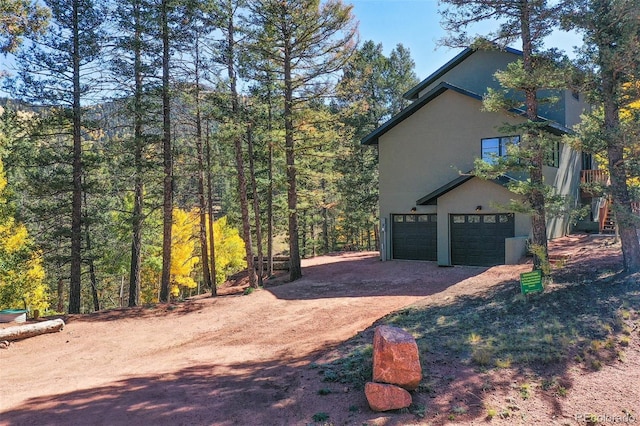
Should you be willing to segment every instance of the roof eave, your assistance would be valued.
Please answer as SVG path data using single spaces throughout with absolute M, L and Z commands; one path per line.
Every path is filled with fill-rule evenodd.
M 475 176 L 472 171 L 465 174 L 463 174 L 416 201 L 416 205 L 432 205 L 437 204 L 437 199 L 443 195 L 451 191 L 464 184 L 476 176 Z M 516 179 L 507 175 L 501 175 L 494 179 L 487 179 L 487 181 L 508 188 L 508 185 Z
M 434 82 L 456 66 L 458 65 L 478 50 L 468 47 L 434 72 L 426 78 L 403 94 L 403 98 L 410 100 L 418 99 L 420 92 L 425 88 Z M 501 48 L 496 46 L 496 50 L 502 50 L 509 53 L 520 56 L 522 55 L 522 51 L 508 47 Z

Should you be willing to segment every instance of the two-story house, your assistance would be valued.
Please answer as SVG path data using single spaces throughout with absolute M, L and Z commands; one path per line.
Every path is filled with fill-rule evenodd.
M 475 159 L 506 154 L 506 145 L 518 142 L 519 135 L 503 134 L 499 129 L 505 124 L 525 121 L 523 116 L 509 112 L 486 112 L 482 110 L 482 98 L 489 87 L 500 88 L 494 73 L 521 57 L 521 52 L 514 50 L 480 50 L 466 49 L 404 95 L 413 103 L 361 140 L 364 145 L 377 145 L 379 154 L 379 202 L 381 226 L 381 259 L 408 259 L 437 261 L 439 265 L 475 265 L 486 266 L 517 262 L 526 251 L 526 242 L 530 235 L 531 221 L 528 215 L 509 211 L 506 206 L 519 196 L 507 190 L 508 175 L 495 180 L 484 180 L 472 175 Z M 556 192 L 570 197 L 579 204 L 581 169 L 592 167 L 581 153 L 559 142 L 548 166 L 544 168 L 545 182 L 554 187 Z M 540 116 L 550 121 L 549 130 L 561 136 L 578 122 L 586 105 L 579 94 L 562 91 L 558 103 L 540 110 Z M 565 235 L 570 229 L 569 216 L 548 218 L 548 237 L 553 238 Z

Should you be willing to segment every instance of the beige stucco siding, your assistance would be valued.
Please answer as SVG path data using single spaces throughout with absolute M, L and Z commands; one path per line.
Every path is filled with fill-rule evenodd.
M 584 94 L 579 94 L 576 98 L 570 90 L 566 90 L 564 98 L 565 122 L 565 128 L 573 129 L 575 125 L 581 122 L 581 115 L 590 110 L 590 105 L 586 101 Z
M 512 200 L 516 200 L 520 197 L 499 184 L 477 178 L 473 178 L 464 184 L 445 194 L 438 199 L 438 265 L 450 265 L 449 214 L 472 214 L 477 213 L 482 214 L 503 213 L 509 211 L 506 207 Z M 515 236 L 529 237 L 531 227 L 529 215 L 515 214 Z M 477 206 L 481 206 L 481 211 L 476 211 Z
M 574 208 L 579 200 L 579 196 L 581 164 L 581 153 L 572 149 L 568 144 L 561 144 L 560 161 L 559 168 L 545 167 L 545 183 L 554 187 L 554 193 L 565 197 L 567 203 L 569 208 Z M 550 239 L 557 238 L 566 235 L 570 230 L 570 221 L 569 214 L 565 214 L 558 216 L 549 216 L 547 219 L 547 234 Z
M 457 66 L 453 68 L 420 91 L 419 96 L 420 97 L 429 92 L 441 82 L 446 82 L 459 87 L 463 88 L 479 95 L 484 95 L 487 91 L 487 87 L 500 88 L 499 84 L 493 76 L 497 70 L 507 69 L 507 64 L 516 60 L 520 57 L 512 53 L 501 51 L 484 51 L 478 50 L 464 60 L 464 66 Z

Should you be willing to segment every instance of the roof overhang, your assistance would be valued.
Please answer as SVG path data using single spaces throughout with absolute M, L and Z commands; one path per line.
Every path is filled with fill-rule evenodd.
M 428 194 L 416 201 L 416 205 L 436 205 L 438 198 L 462 185 L 475 177 L 477 177 L 471 173 L 461 174 L 460 176 Z M 494 179 L 488 179 L 487 181 L 507 188 L 509 183 L 517 179 L 506 175 L 502 175 Z

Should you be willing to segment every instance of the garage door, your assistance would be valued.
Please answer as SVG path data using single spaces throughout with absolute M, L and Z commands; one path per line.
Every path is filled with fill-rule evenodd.
M 394 259 L 421 260 L 429 260 L 433 261 L 437 260 L 437 216 L 434 214 L 401 214 L 397 215 L 392 215 L 392 247 Z
M 505 238 L 514 237 L 514 214 L 450 214 L 451 263 L 457 265 L 491 266 L 505 263 Z

